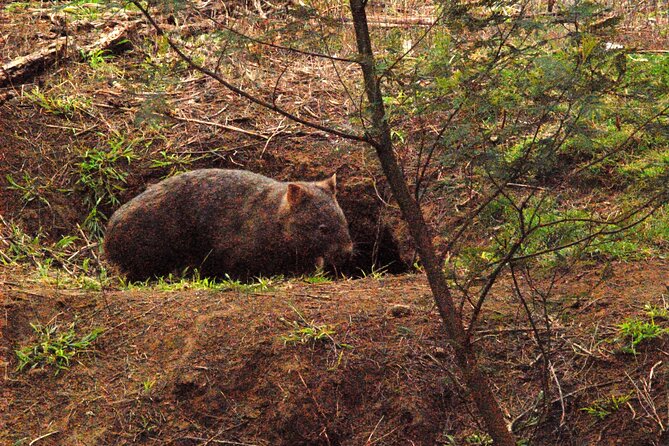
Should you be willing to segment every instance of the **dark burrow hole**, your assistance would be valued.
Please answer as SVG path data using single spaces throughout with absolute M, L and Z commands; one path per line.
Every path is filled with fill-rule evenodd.
M 344 189 L 338 198 L 339 203 L 347 218 L 349 225 L 349 231 L 354 244 L 354 254 L 351 260 L 342 267 L 340 273 L 347 277 L 360 278 L 375 272 L 381 272 L 391 274 L 399 274 L 409 272 L 411 267 L 408 261 L 403 257 L 399 242 L 394 234 L 392 223 L 384 218 L 384 205 L 376 196 L 371 185 L 351 185 Z
M 344 264 L 338 272 L 346 277 L 355 278 L 361 278 L 373 273 L 401 274 L 409 271 L 411 266 L 402 258 L 398 244 L 389 227 L 383 226 L 378 229 L 371 230 L 365 227 L 357 228 L 355 222 L 351 222 L 351 236 L 354 243 L 354 254 L 349 262 Z

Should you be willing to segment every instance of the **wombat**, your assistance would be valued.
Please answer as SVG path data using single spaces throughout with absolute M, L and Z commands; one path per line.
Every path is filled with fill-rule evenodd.
M 117 210 L 108 222 L 103 248 L 108 259 L 119 266 L 130 280 L 140 280 L 186 269 L 196 269 L 205 276 L 249 279 L 260 275 L 299 274 L 329 265 L 336 267 L 352 254 L 352 244 L 346 219 L 336 200 L 336 176 L 317 182 L 280 182 L 245 170 L 201 169 L 174 176 L 152 186 Z

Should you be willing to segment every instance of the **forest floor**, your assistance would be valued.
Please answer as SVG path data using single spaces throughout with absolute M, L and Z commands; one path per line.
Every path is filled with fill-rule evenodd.
M 35 332 L 30 324 L 38 321 L 66 328 L 74 323 L 78 337 L 100 327 L 104 330 L 93 346 L 73 358 L 67 371 L 48 368 L 16 373 L 14 359 L 5 365 L 3 416 L 5 424 L 0 440 L 9 444 L 25 444 L 47 434 L 40 444 L 219 444 L 270 445 L 455 444 L 453 438 L 486 444 L 480 427 L 472 422 L 472 407 L 457 377 L 425 277 L 413 274 L 311 284 L 296 280 L 279 283 L 265 291 L 170 290 L 151 289 L 94 291 L 29 285 L 7 270 L 3 277 L 6 296 L 2 347 L 10 351 L 34 342 Z M 547 403 L 548 417 L 537 427 L 543 362 L 530 328 L 524 325 L 523 309 L 507 280 L 497 286 L 474 337 L 482 363 L 521 438 L 532 438 L 532 444 L 591 445 L 661 445 L 669 440 L 662 432 L 668 404 L 655 393 L 666 395 L 668 342 L 662 337 L 640 345 L 635 355 L 625 351 L 632 339 L 621 334 L 620 324 L 631 320 L 648 321 L 649 308 L 666 308 L 668 262 L 656 261 L 642 264 L 616 264 L 603 283 L 601 268 L 595 266 L 565 276 L 556 283 L 552 331 L 546 341 L 551 350 L 551 375 L 559 379 L 560 395 Z M 669 326 L 668 320 L 656 316 L 657 325 Z
M 66 40 L 66 48 L 54 52 L 54 61 L 33 67 L 25 78 L 0 88 L 0 293 L 3 298 L 0 325 L 3 383 L 0 389 L 0 445 L 101 445 L 124 444 L 227 445 L 491 445 L 460 380 L 424 275 L 415 267 L 412 246 L 371 151 L 361 145 L 292 124 L 247 102 L 181 64 L 132 9 L 107 9 L 97 2 L 34 2 L 7 2 L 0 7 L 0 65 Z M 493 288 L 473 336 L 481 362 L 518 438 L 532 445 L 669 445 L 669 339 L 669 261 L 655 255 L 608 261 L 587 260 L 554 276 L 541 272 L 519 285 L 529 299 L 519 299 L 511 277 L 505 274 Z M 279 179 L 321 179 L 337 170 L 341 183 L 339 201 L 348 219 L 359 254 L 346 279 L 330 280 L 321 277 L 270 279 L 255 285 L 211 283 L 201 279 L 131 285 L 119 280 L 100 258 L 97 241 L 111 212 L 152 183 L 176 172 L 201 167 L 246 168 Z M 278 71 L 263 72 L 251 53 L 229 69 L 242 86 L 264 96 L 291 94 L 292 111 L 301 117 L 328 116 L 323 122 L 346 126 L 352 98 L 362 93 L 354 84 L 346 96 L 321 80 L 340 78 L 328 62 L 288 63 L 280 83 L 263 84 Z M 212 26 L 193 17 L 182 27 L 190 49 L 202 58 L 211 57 L 208 38 Z M 54 347 L 37 367 L 23 366 L 19 353 L 40 351 L 40 345 Z M 425 206 L 429 221 L 447 228 L 451 218 L 435 207 Z M 208 5 L 233 15 L 245 2 Z M 527 311 L 545 318 L 535 328 L 527 323 Z M 129 43 L 109 43 L 103 39 L 116 31 Z M 668 47 L 666 40 L 650 39 L 652 49 Z M 631 34 L 628 41 L 643 41 L 647 34 Z M 448 199 L 466 203 L 466 193 Z M 550 398 L 543 398 L 542 388 L 552 388 Z M 174 21 L 163 16 L 166 28 Z M 280 53 L 267 50 L 267 59 Z

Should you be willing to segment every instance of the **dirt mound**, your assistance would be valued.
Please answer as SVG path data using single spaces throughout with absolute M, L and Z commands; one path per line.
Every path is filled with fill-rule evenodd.
M 424 279 L 416 275 L 310 285 L 298 282 L 283 283 L 276 291 L 258 293 L 198 291 L 107 291 L 102 293 L 48 289 L 8 289 L 2 347 L 8 352 L 35 341 L 31 323 L 50 321 L 66 328 L 74 320 L 80 335 L 100 326 L 106 329 L 88 353 L 79 354 L 68 369 L 54 375 L 54 368 L 15 373 L 16 358 L 10 354 L 4 391 L 8 405 L 2 416 L 6 429 L 0 436 L 0 442 L 28 442 L 46 434 L 41 444 L 253 444 L 257 445 L 466 444 L 486 440 L 471 414 L 475 413 L 459 381 Z M 545 406 L 537 398 L 542 388 L 542 362 L 536 360 L 540 352 L 528 330 L 522 329 L 521 307 L 505 284 L 494 291 L 496 298 L 474 337 L 482 352 L 481 363 L 490 376 L 520 438 L 530 439 L 532 445 L 626 444 L 631 445 L 660 445 L 664 438 L 648 403 L 660 414 L 666 413 L 666 389 L 656 384 L 668 378 L 662 363 L 667 340 L 659 339 L 640 346 L 636 357 L 618 349 L 616 326 L 642 302 L 657 305 L 664 288 L 659 279 L 669 273 L 669 265 L 661 262 L 641 268 L 622 264 L 615 266 L 612 279 L 592 293 L 585 292 L 602 271 L 588 271 L 559 283 L 553 299 L 574 303 L 554 317 L 551 341 L 554 375 L 560 384 Z M 614 395 L 627 401 L 615 410 L 605 404 Z M 650 383 L 648 400 L 644 400 L 643 382 Z M 602 419 L 582 409 L 602 410 Z M 319 333 L 327 332 L 319 342 L 311 339 Z
M 11 293 L 9 324 L 3 342 L 12 348 L 32 337 L 29 321 L 55 319 L 63 325 L 76 318 L 82 331 L 101 324 L 109 329 L 99 340 L 97 353 L 80 357 L 80 363 L 54 377 L 52 370 L 13 375 L 8 385 L 14 397 L 9 406 L 11 440 L 30 437 L 46 428 L 59 432 L 50 440 L 58 444 L 130 444 L 139 440 L 172 441 L 176 444 L 199 444 L 205 438 L 274 445 L 363 444 L 368 438 L 387 434 L 385 444 L 400 444 L 402 438 L 417 438 L 424 444 L 432 444 L 442 431 L 441 411 L 455 412 L 462 399 L 456 398 L 445 381 L 432 380 L 442 366 L 425 355 L 444 350 L 439 325 L 429 307 L 424 283 L 407 276 L 404 280 L 345 282 L 314 287 L 292 284 L 290 288 L 267 294 L 195 292 L 172 293 L 120 292 L 90 295 L 75 292 Z M 281 338 L 295 332 L 295 323 L 303 323 L 301 317 L 332 329 L 331 342 L 286 342 Z M 391 287 L 403 282 L 416 292 L 410 302 L 398 298 Z M 401 302 L 413 305 L 412 314 L 396 318 L 386 311 Z M 20 414 L 24 398 L 39 399 L 40 411 Z M 147 380 L 156 382 L 151 390 L 144 391 Z M 62 410 L 66 417 L 51 418 Z M 44 398 L 48 393 L 57 395 L 54 399 Z

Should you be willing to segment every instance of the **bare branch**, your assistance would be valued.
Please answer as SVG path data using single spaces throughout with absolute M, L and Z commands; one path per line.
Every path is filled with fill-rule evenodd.
M 239 37 L 254 43 L 279 50 L 295 53 L 307 56 L 328 59 L 334 61 L 349 63 L 360 63 L 357 60 L 344 58 L 321 53 L 307 51 L 295 48 L 282 46 L 253 37 L 243 33 L 210 16 L 203 14 L 194 6 L 193 8 L 199 11 L 201 15 L 205 16 L 219 27 L 224 29 Z
M 203 66 L 198 64 L 183 51 L 166 33 L 138 0 L 130 0 L 142 13 L 156 31 L 158 35 L 165 37 L 168 44 L 176 54 L 192 68 L 217 81 L 229 90 L 246 99 L 267 109 L 282 115 L 293 121 L 318 130 L 350 140 L 367 143 L 371 145 L 376 145 L 375 141 L 365 135 L 358 135 L 349 133 L 306 120 L 276 105 L 256 97 L 235 86 L 216 73 Z

